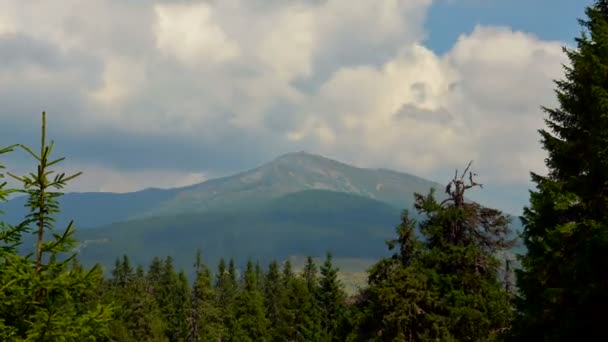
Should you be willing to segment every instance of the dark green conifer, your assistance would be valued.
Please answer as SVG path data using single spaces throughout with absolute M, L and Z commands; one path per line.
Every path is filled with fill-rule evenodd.
M 237 324 L 234 332 L 235 336 L 235 341 L 268 341 L 270 338 L 269 334 L 270 324 L 265 312 L 264 299 L 260 289 L 257 286 L 254 267 L 252 262 L 248 261 L 246 270 L 243 276 L 242 288 L 237 298 L 236 305 L 236 312 Z
M 428 196 L 415 195 L 415 207 L 423 218 L 418 226 L 425 242 L 420 242 L 415 234 L 416 224 L 405 211 L 401 223 L 397 229 L 397 239 L 388 242 L 389 249 L 397 251 L 392 257 L 382 260 L 372 267 L 369 276 L 369 288 L 364 290 L 358 298 L 359 312 L 353 317 L 359 328 L 355 340 L 378 341 L 423 341 L 430 340 L 453 341 L 478 341 L 493 340 L 508 328 L 512 314 L 509 295 L 505 290 L 499 276 L 500 261 L 497 254 L 512 247 L 513 242 L 510 238 L 509 218 L 496 210 L 483 207 L 464 198 L 465 191 L 481 185 L 473 182 L 473 174 L 469 173 L 469 184 L 464 179 L 469 166 L 461 177 L 457 177 L 446 187 L 447 199 L 441 202 L 436 201 L 433 190 Z
M 202 260 L 201 250 L 198 250 L 196 255 L 195 270 L 195 281 L 192 289 L 190 309 L 189 326 L 189 333 L 187 341 L 197 342 L 202 341 L 219 341 L 222 335 L 222 322 L 219 309 L 216 306 L 215 292 L 211 283 L 211 276 L 209 270 Z
M 324 340 L 329 341 L 343 341 L 340 330 L 345 311 L 345 303 L 346 295 L 344 291 L 344 286 L 338 278 L 338 268 L 334 267 L 332 260 L 332 254 L 327 252 L 325 261 L 320 270 L 321 275 L 320 279 L 320 283 L 317 296 L 322 318 L 322 331 Z
M 516 340 L 564 341 L 593 339 L 608 340 L 608 332 L 603 325 L 605 320 L 602 314 L 608 304 L 608 176 L 608 58 L 608 0 L 597 0 L 586 11 L 587 20 L 580 20 L 583 30 L 582 36 L 576 39 L 577 49 L 564 49 L 571 64 L 565 68 L 565 79 L 556 81 L 556 91 L 559 104 L 557 108 L 542 108 L 548 115 L 546 122 L 548 129 L 540 130 L 542 144 L 548 155 L 546 162 L 549 172 L 547 176 L 531 174 L 537 189 L 531 193 L 529 207 L 525 208 L 523 219 L 524 226 L 523 237 L 527 252 L 521 259 L 522 269 L 516 272 L 519 297 L 517 305 L 519 313 L 514 331 Z

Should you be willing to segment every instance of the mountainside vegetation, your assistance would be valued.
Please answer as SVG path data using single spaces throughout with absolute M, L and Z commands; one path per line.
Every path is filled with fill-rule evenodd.
M 272 259 L 283 260 L 291 256 L 302 255 L 322 256 L 328 249 L 341 258 L 376 259 L 387 254 L 381 242 L 391 237 L 393 223 L 399 220 L 399 210 L 380 202 L 357 196 L 329 191 L 312 190 L 284 196 L 260 209 L 247 211 L 198 214 L 166 216 L 131 221 L 79 232 L 80 246 L 80 258 L 87 266 L 99 262 L 110 267 L 116 258 L 127 253 L 135 263 L 145 263 L 158 255 L 171 255 L 177 267 L 189 269 L 192 262 L 192 251 L 201 248 L 205 259 L 213 265 L 222 257 L 228 256 L 235 259 L 240 267 L 244 267 L 247 259 L 253 258 L 267 264 Z

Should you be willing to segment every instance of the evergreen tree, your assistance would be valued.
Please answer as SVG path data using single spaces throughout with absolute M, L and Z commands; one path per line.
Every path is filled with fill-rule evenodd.
M 121 288 L 126 288 L 132 281 L 134 276 L 133 269 L 130 264 L 130 261 L 127 255 L 123 255 L 122 261 L 118 258 L 115 263 L 115 267 L 112 272 L 113 280 L 113 286 Z
M 321 267 L 320 274 L 321 272 L 320 285 L 317 295 L 322 317 L 322 327 L 324 339 L 328 341 L 343 341 L 340 330 L 340 326 L 344 317 L 345 302 L 346 296 L 344 290 L 343 285 L 338 278 L 338 269 L 332 265 L 332 254 L 328 252 L 324 263 Z
M 290 260 L 286 260 L 283 265 L 282 276 L 283 287 L 287 287 L 289 286 L 289 282 L 294 278 L 294 275 L 292 265 Z
M 295 276 L 288 280 L 287 289 L 287 303 L 286 307 L 289 314 L 286 317 L 285 322 L 288 326 L 287 341 L 324 341 L 323 337 L 323 333 L 321 325 L 321 318 L 316 299 L 313 293 L 309 290 L 307 282 L 303 277 Z
M 226 267 L 225 261 L 222 257 L 219 262 L 216 277 L 215 287 L 216 299 L 216 307 L 219 308 L 220 319 L 221 319 L 223 328 L 221 332 L 220 341 L 232 341 L 236 323 L 235 312 L 235 303 L 237 291 L 234 267 L 234 263 L 230 261 L 230 271 Z
M 10 190 L 5 188 L 6 183 L 0 184 L 0 199 L 5 200 L 8 193 L 17 191 L 26 194 L 29 213 L 23 222 L 15 226 L 0 223 L 0 304 L 0 341 L 79 341 L 100 339 L 108 335 L 108 325 L 112 311 L 110 306 L 99 304 L 92 308 L 79 302 L 99 286 L 101 274 L 96 267 L 87 271 L 80 267 L 71 267 L 75 256 L 73 252 L 76 242 L 73 236 L 74 228 L 72 221 L 63 232 L 57 232 L 54 227 L 54 215 L 60 211 L 57 199 L 63 194 L 59 191 L 80 173 L 68 177 L 63 173 L 54 174 L 50 168 L 64 159 L 51 160 L 54 143 L 47 145 L 46 134 L 46 115 L 42 112 L 42 131 L 41 144 L 39 153 L 23 145 L 18 145 L 37 161 L 37 170 L 24 176 L 9 175 L 21 183 L 24 189 Z M 32 232 L 36 238 L 34 253 L 24 256 L 19 254 L 16 247 L 23 241 L 23 235 Z M 0 154 L 10 152 L 15 146 L 5 149 L 0 149 Z
M 603 312 L 608 304 L 608 260 L 605 255 L 608 250 L 608 114 L 608 79 L 605 75 L 608 70 L 608 0 L 597 0 L 586 10 L 587 20 L 580 20 L 583 30 L 582 36 L 576 39 L 577 49 L 564 49 L 572 65 L 565 67 L 565 79 L 556 81 L 558 108 L 542 108 L 548 115 L 546 122 L 548 129 L 540 130 L 542 144 L 548 155 L 546 162 L 549 172 L 547 177 L 532 173 L 532 179 L 538 188 L 530 195 L 530 205 L 525 209 L 523 217 L 524 230 L 522 236 L 527 252 L 521 259 L 522 269 L 516 272 L 520 298 L 517 303 L 519 313 L 514 330 L 515 339 L 562 341 L 579 340 L 585 336 L 592 336 L 597 340 L 608 340 L 608 333 L 603 326 Z
M 116 268 L 112 271 L 113 277 L 109 283 L 109 289 L 106 290 L 111 301 L 119 305 L 120 309 L 116 311 L 111 324 L 111 340 L 124 342 L 151 341 L 169 341 L 164 334 L 166 328 L 161 318 L 161 314 L 157 304 L 148 287 L 144 272 L 142 267 L 138 266 L 134 274 L 127 257 L 125 255 L 121 261 L 117 259 Z
M 416 224 L 405 211 L 401 223 L 397 228 L 397 239 L 388 242 L 389 249 L 397 251 L 392 257 L 382 260 L 371 268 L 369 278 L 369 286 L 358 299 L 360 311 L 354 318 L 359 327 L 357 339 L 369 341 L 470 341 L 493 340 L 508 328 L 512 312 L 509 296 L 500 281 L 498 253 L 512 247 L 514 241 L 510 238 L 509 219 L 499 211 L 481 206 L 477 203 L 465 200 L 465 191 L 480 185 L 473 181 L 473 174 L 469 173 L 469 184 L 465 182 L 464 178 L 469 166 L 461 176 L 457 177 L 446 187 L 447 199 L 441 202 L 436 201 L 433 190 L 426 196 L 415 194 L 415 207 L 424 219 L 420 223 L 419 228 L 425 242 L 418 241 L 415 231 Z
M 273 260 L 269 265 L 267 274 L 265 275 L 264 288 L 265 309 L 271 328 L 271 337 L 272 341 L 288 341 L 290 313 L 287 308 L 287 290 L 282 279 L 278 263 Z
M 318 270 L 316 265 L 312 257 L 308 256 L 303 270 L 302 275 L 311 294 L 316 294 L 317 289 L 319 285 L 318 278 Z
M 259 341 L 261 342 L 269 340 L 269 333 L 270 323 L 266 315 L 263 296 L 260 290 L 257 286 L 254 267 L 252 262 L 248 261 L 246 270 L 243 276 L 242 288 L 238 296 L 236 308 L 237 325 L 235 331 L 235 341 Z
M 219 341 L 222 331 L 222 323 L 219 310 L 215 305 L 215 293 L 211 283 L 211 276 L 208 268 L 203 264 L 200 250 L 198 250 L 196 255 L 195 270 L 195 282 L 192 289 L 188 341 L 198 342 L 199 341 Z
M 187 279 L 183 272 L 177 273 L 174 268 L 172 257 L 168 256 L 165 260 L 160 271 L 160 275 L 152 275 L 152 278 L 160 277 L 154 285 L 153 291 L 155 299 L 158 304 L 163 320 L 166 324 L 166 335 L 171 342 L 184 341 L 188 333 L 188 328 L 187 324 L 188 320 L 189 287 Z M 153 265 L 155 273 L 158 265 Z

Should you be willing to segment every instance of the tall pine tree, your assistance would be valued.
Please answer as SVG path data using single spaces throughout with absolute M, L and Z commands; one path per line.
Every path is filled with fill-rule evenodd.
M 108 335 L 108 324 L 112 314 L 110 306 L 98 304 L 94 309 L 82 304 L 80 300 L 86 297 L 99 286 L 102 274 L 96 267 L 87 271 L 80 267 L 72 267 L 75 256 L 74 248 L 76 244 L 73 222 L 62 232 L 56 231 L 54 226 L 55 216 L 60 210 L 58 199 L 62 194 L 61 190 L 78 174 L 67 176 L 63 173 L 56 173 L 50 169 L 65 158 L 51 159 L 54 143 L 46 144 L 46 114 L 42 112 L 42 133 L 39 153 L 23 145 L 18 145 L 37 161 L 37 166 L 35 171 L 23 176 L 10 175 L 22 184 L 23 188 L 18 191 L 26 195 L 29 213 L 23 222 L 16 226 L 0 224 L 0 308 L 0 340 L 5 341 L 79 341 L 100 339 Z M 25 233 L 33 233 L 35 238 L 34 253 L 25 256 L 19 254 L 15 246 L 22 242 Z M 0 199 L 6 199 L 7 191 L 2 183 L 0 187 Z M 6 152 L 10 149 L 0 149 L 0 153 Z
M 195 281 L 192 288 L 189 323 L 189 332 L 187 341 L 197 342 L 202 341 L 218 341 L 222 333 L 222 323 L 219 309 L 216 307 L 215 292 L 211 283 L 211 275 L 209 270 L 203 262 L 201 252 L 199 249 L 196 254 L 195 269 Z
M 237 298 L 236 305 L 236 313 L 237 321 L 235 332 L 235 341 L 258 341 L 262 342 L 270 339 L 269 333 L 270 323 L 266 315 L 263 296 L 261 291 L 258 287 L 258 282 L 256 278 L 254 267 L 252 262 L 248 261 L 246 269 L 242 281 L 242 288 Z
M 338 278 L 338 269 L 333 264 L 333 259 L 332 254 L 328 252 L 324 262 L 320 269 L 321 274 L 317 296 L 322 318 L 322 333 L 325 341 L 343 341 L 340 329 L 345 312 L 345 303 L 346 295 L 344 291 L 344 286 Z
M 514 331 L 515 339 L 561 341 L 580 340 L 593 334 L 595 340 L 608 340 L 608 331 L 604 326 L 605 319 L 602 314 L 608 305 L 608 161 L 608 0 L 596 0 L 594 4 L 586 9 L 587 20 L 579 20 L 584 30 L 577 40 L 577 49 L 564 49 L 572 65 L 565 67 L 565 79 L 556 81 L 556 91 L 559 104 L 558 108 L 545 108 L 547 129 L 540 130 L 542 144 L 548 155 L 546 162 L 549 172 L 547 177 L 532 173 L 532 179 L 538 188 L 530 195 L 530 205 L 525 209 L 523 218 L 524 230 L 522 236 L 528 252 L 521 258 L 522 269 L 516 272 L 519 292 L 518 308 L 519 312 Z

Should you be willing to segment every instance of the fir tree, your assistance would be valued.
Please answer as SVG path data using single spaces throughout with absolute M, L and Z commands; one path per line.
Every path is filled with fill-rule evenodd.
M 257 286 L 254 267 L 252 262 L 248 261 L 246 270 L 243 276 L 242 288 L 237 299 L 236 311 L 237 325 L 234 333 L 236 341 L 259 341 L 261 342 L 269 340 L 269 322 L 266 315 L 263 296 L 260 290 Z
M 219 308 L 220 319 L 221 319 L 223 328 L 221 332 L 220 341 L 231 341 L 236 323 L 235 312 L 235 303 L 237 292 L 234 267 L 234 263 L 230 261 L 230 271 L 226 267 L 225 261 L 222 257 L 219 262 L 216 277 L 215 287 L 216 299 L 216 307 Z
M 430 340 L 453 341 L 477 341 L 494 339 L 508 328 L 512 312 L 508 294 L 500 283 L 498 253 L 512 247 L 513 242 L 510 238 L 509 219 L 499 211 L 485 207 L 465 199 L 465 191 L 481 185 L 473 182 L 473 174 L 469 172 L 469 184 L 464 180 L 468 167 L 461 177 L 456 176 L 445 189 L 449 197 L 441 202 L 436 201 L 433 190 L 426 196 L 415 194 L 415 207 L 424 219 L 420 223 L 419 228 L 425 242 L 419 241 L 415 232 L 416 224 L 405 210 L 401 223 L 397 228 L 397 238 L 388 242 L 389 249 L 397 251 L 392 257 L 382 260 L 371 268 L 369 278 L 369 288 L 363 291 L 358 300 L 360 309 L 354 319 L 359 327 L 357 337 L 351 336 L 353 340 L 380 341 L 425 341 Z
M 183 272 L 177 273 L 174 268 L 172 259 L 169 255 L 165 260 L 160 271 L 160 275 L 154 275 L 154 277 L 161 276 L 157 283 L 153 285 L 154 296 L 159 307 L 163 320 L 166 324 L 166 335 L 171 342 L 184 341 L 188 333 L 188 329 L 187 325 L 188 319 L 189 288 L 187 278 Z
M 272 329 L 271 333 L 272 341 L 288 341 L 289 331 L 289 327 L 288 327 L 290 319 L 289 315 L 290 313 L 287 308 L 287 290 L 282 279 L 282 278 L 277 261 L 272 261 L 269 265 L 267 275 L 266 273 L 264 284 L 264 294 L 266 314 L 269 320 L 270 325 Z
M 115 268 L 112 272 L 114 278 L 109 282 L 110 286 L 106 291 L 111 301 L 119 305 L 120 309 L 116 311 L 111 324 L 111 339 L 124 342 L 149 341 L 169 341 L 164 334 L 166 327 L 161 318 L 161 314 L 157 304 L 148 287 L 144 272 L 142 267 L 138 266 L 136 272 L 133 272 L 127 257 L 125 255 L 122 262 L 118 260 Z
M 0 341 L 53 341 L 57 340 L 70 341 L 78 341 L 99 339 L 108 335 L 108 324 L 112 312 L 110 306 L 98 304 L 93 310 L 79 302 L 100 285 L 101 272 L 95 267 L 87 271 L 80 267 L 72 267 L 72 261 L 76 256 L 73 251 L 77 241 L 73 238 L 74 228 L 72 221 L 63 232 L 57 232 L 54 227 L 54 215 L 60 211 L 57 199 L 63 194 L 59 191 L 80 173 L 68 176 L 63 173 L 56 174 L 50 168 L 65 158 L 50 160 L 54 145 L 52 141 L 47 146 L 46 133 L 46 115 L 42 112 L 42 129 L 41 144 L 39 153 L 23 145 L 17 145 L 38 161 L 36 171 L 24 176 L 8 174 L 21 183 L 24 188 L 17 191 L 26 194 L 29 213 L 21 224 L 14 226 L 4 224 L 0 225 L 0 313 Z M 36 238 L 34 254 L 24 256 L 17 253 L 16 246 L 22 242 L 23 234 L 32 232 Z M 5 183 L 0 186 L 0 199 L 6 199 L 6 195 L 13 190 L 5 189 Z M 0 153 L 5 153 L 13 149 L 0 149 Z
M 304 268 L 302 272 L 302 277 L 304 278 L 309 291 L 311 294 L 315 294 L 319 285 L 318 280 L 318 270 L 316 265 L 312 257 L 308 255 Z
M 516 272 L 520 298 L 517 303 L 519 313 L 514 332 L 516 339 L 561 341 L 578 340 L 588 335 L 598 340 L 608 339 L 608 333 L 603 326 L 603 312 L 608 304 L 608 261 L 605 254 L 608 249 L 608 114 L 608 23 L 608 0 L 596 0 L 594 4 L 586 9 L 587 20 L 580 20 L 583 30 L 581 37 L 576 39 L 577 49 L 564 49 L 572 65 L 565 67 L 565 79 L 555 82 L 559 106 L 553 109 L 542 107 L 548 115 L 546 122 L 548 129 L 540 130 L 542 144 L 548 155 L 546 162 L 549 172 L 547 177 L 532 173 L 532 179 L 538 189 L 531 193 L 529 207 L 525 208 L 523 217 L 524 229 L 522 236 L 528 253 L 521 257 L 522 269 Z
M 332 261 L 332 254 L 327 252 L 325 261 L 320 270 L 321 275 L 320 282 L 320 286 L 317 294 L 319 306 L 321 311 L 323 335 L 325 340 L 330 341 L 341 341 L 340 326 L 344 317 L 344 308 L 346 296 L 342 284 L 338 278 L 338 268 L 334 267 Z
M 189 334 L 187 340 L 195 342 L 202 341 L 219 341 L 222 331 L 222 323 L 219 311 L 215 304 L 215 293 L 211 283 L 211 276 L 208 268 L 203 264 L 200 250 L 198 250 L 196 255 L 195 270 L 195 281 L 192 289 L 189 326 Z
M 288 282 L 286 291 L 287 295 L 287 302 L 286 307 L 289 314 L 286 318 L 285 322 L 288 326 L 287 341 L 324 341 L 320 314 L 314 294 L 310 292 L 307 282 L 304 278 L 297 276 L 293 276 Z

